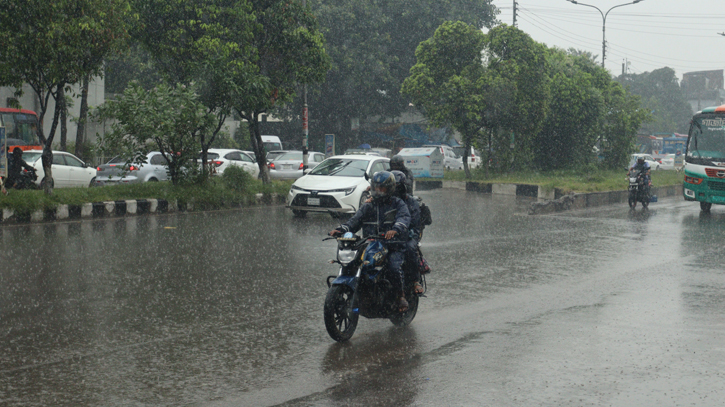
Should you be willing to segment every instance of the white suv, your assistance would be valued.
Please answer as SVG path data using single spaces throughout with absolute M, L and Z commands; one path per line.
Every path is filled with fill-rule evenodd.
M 463 165 L 461 157 L 456 155 L 452 147 L 445 145 L 423 145 L 422 147 L 429 147 L 439 148 L 444 158 L 444 169 L 449 170 L 463 170 Z

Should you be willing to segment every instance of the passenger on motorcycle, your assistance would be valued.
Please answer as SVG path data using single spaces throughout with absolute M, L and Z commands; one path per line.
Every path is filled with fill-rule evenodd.
M 35 175 L 35 168 L 26 163 L 22 158 L 23 152 L 19 147 L 15 147 L 11 155 L 8 155 L 8 176 L 5 185 L 8 188 L 24 189 L 32 186 L 33 182 L 33 178 L 38 179 Z M 30 172 L 31 176 L 26 175 L 22 173 L 23 168 Z
M 645 161 L 644 157 L 639 156 L 635 164 L 629 169 L 628 175 L 634 174 L 638 174 L 639 172 L 644 171 L 645 180 L 645 184 L 648 189 L 651 185 L 650 172 L 650 164 Z
M 330 236 L 336 236 L 348 232 L 356 232 L 362 228 L 364 236 L 379 235 L 384 234 L 386 240 L 390 240 L 397 236 L 406 241 L 411 218 L 410 213 L 405 203 L 394 195 L 396 184 L 395 178 L 390 172 L 381 171 L 374 174 L 372 180 L 372 201 L 362 205 L 351 219 L 329 233 Z M 391 282 L 399 294 L 398 304 L 400 312 L 405 312 L 408 307 L 404 291 L 404 277 L 401 266 L 405 258 L 405 248 L 403 244 L 388 244 L 388 261 L 389 269 L 395 275 Z
M 401 171 L 405 176 L 405 185 L 408 193 L 413 194 L 414 192 L 414 178 L 412 172 L 405 166 L 403 157 L 399 155 L 396 155 L 391 158 L 390 163 L 389 162 L 391 171 Z
M 413 282 L 413 289 L 416 294 L 424 294 L 424 288 L 420 283 L 421 279 L 418 267 L 420 263 L 420 259 L 418 255 L 418 246 L 421 236 L 421 226 L 420 207 L 417 200 L 411 195 L 407 193 L 406 181 L 406 177 L 404 173 L 398 170 L 390 171 L 394 175 L 396 182 L 396 189 L 394 195 L 400 199 L 406 204 L 411 216 L 408 238 L 406 245 L 404 269 L 405 267 L 405 280 Z

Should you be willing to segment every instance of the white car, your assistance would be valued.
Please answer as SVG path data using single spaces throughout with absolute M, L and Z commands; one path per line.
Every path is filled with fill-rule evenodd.
M 444 169 L 449 170 L 463 170 L 463 165 L 461 157 L 456 155 L 452 147 L 445 145 L 424 145 L 421 147 L 425 147 L 429 148 L 432 147 L 439 148 L 444 158 Z
M 273 162 L 268 164 L 270 178 L 275 179 L 296 179 L 303 176 L 303 153 L 300 151 L 289 151 L 276 157 Z M 325 159 L 324 154 L 317 152 L 308 152 L 308 170 L 312 169 Z
M 319 164 L 311 171 L 294 182 L 287 197 L 287 207 L 291 209 L 294 215 L 300 217 L 305 216 L 307 212 L 320 212 L 329 213 L 334 216 L 341 214 L 354 214 L 369 196 L 367 189 L 370 185 L 369 179 L 377 172 L 389 170 L 389 159 L 385 157 L 362 155 L 343 155 L 330 157 Z
M 644 157 L 645 161 L 649 163 L 651 170 L 660 170 L 662 166 L 659 162 L 654 159 L 651 154 L 636 153 L 638 154 L 632 154 L 630 159 L 629 168 L 635 165 L 638 158 L 640 157 Z
M 89 187 L 94 183 L 96 175 L 96 168 L 91 167 L 72 154 L 61 151 L 52 151 L 53 157 L 53 161 L 51 166 L 54 188 L 74 187 Z M 41 157 L 42 150 L 28 150 L 23 153 L 23 158 L 27 163 L 35 168 L 37 176 L 36 184 L 43 186 L 44 178 L 45 174 L 43 169 Z
M 208 155 L 208 159 L 214 166 L 216 174 L 219 175 L 223 174 L 224 170 L 230 166 L 236 166 L 240 167 L 251 174 L 255 178 L 257 178 L 259 174 L 259 167 L 253 153 L 246 152 L 241 150 L 231 149 L 209 149 L 207 153 Z
M 666 154 L 666 155 L 662 157 L 657 161 L 659 161 L 661 165 L 661 169 L 666 170 L 674 170 L 675 168 L 675 154 Z
M 471 148 L 470 154 L 468 157 L 468 164 L 470 169 L 478 168 L 481 164 L 482 158 L 479 152 L 472 147 Z M 465 146 L 458 146 L 453 148 L 454 153 L 459 157 L 463 157 L 465 150 Z

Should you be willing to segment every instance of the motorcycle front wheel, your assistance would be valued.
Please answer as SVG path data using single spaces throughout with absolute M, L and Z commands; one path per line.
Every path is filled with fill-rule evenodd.
M 352 311 L 353 292 L 350 287 L 341 285 L 334 285 L 328 291 L 324 305 L 324 320 L 327 331 L 331 338 L 339 342 L 343 342 L 349 340 L 354 333 L 358 322 L 359 314 Z
M 636 206 L 637 201 L 636 200 L 636 193 L 630 192 L 628 202 L 631 209 L 634 209 Z
M 395 314 L 389 318 L 392 323 L 396 326 L 400 327 L 409 325 L 413 320 L 416 314 L 419 303 L 419 297 L 416 295 L 412 295 L 408 300 L 408 310 L 402 313 Z

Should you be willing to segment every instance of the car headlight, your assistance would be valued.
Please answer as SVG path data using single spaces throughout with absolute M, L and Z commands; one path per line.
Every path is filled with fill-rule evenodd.
M 351 194 L 355 191 L 357 187 L 355 186 L 348 188 L 338 189 L 326 191 L 330 193 L 343 192 L 345 193 L 345 196 L 347 196 Z
M 301 188 L 294 185 L 294 184 L 291 186 L 291 190 L 302 191 L 303 191 L 305 190 Z

